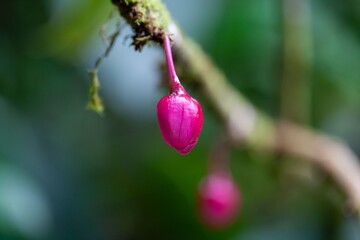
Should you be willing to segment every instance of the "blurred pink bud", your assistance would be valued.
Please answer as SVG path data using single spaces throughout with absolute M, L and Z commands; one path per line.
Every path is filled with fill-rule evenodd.
M 235 183 L 230 176 L 226 173 L 221 172 L 209 175 L 200 183 L 198 191 L 198 209 L 200 217 L 204 223 L 210 227 L 215 228 L 221 228 L 225 227 L 233 222 L 236 216 L 239 209 L 240 205 L 241 198 L 240 193 Z
M 180 153 L 184 155 L 189 153 L 195 146 L 198 140 L 203 124 L 203 116 L 200 104 L 185 91 L 185 90 L 180 83 L 173 92 L 161 98 L 157 105 L 157 113 L 158 121 L 161 133 L 166 143 Z

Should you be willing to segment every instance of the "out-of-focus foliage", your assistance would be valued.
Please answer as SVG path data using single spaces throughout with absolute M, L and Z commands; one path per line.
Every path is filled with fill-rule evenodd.
M 290 160 L 244 149 L 232 151 L 231 164 L 232 173 L 241 189 L 243 200 L 242 208 L 236 224 L 222 231 L 212 231 L 200 224 L 195 213 L 195 193 L 198 183 L 206 174 L 209 150 L 219 135 L 221 127 L 209 109 L 204 108 L 205 116 L 204 130 L 194 151 L 186 157 L 179 155 L 162 141 L 155 117 L 155 101 L 166 92 L 152 86 L 152 97 L 139 105 L 148 106 L 148 111 L 134 109 L 130 112 L 120 106 L 137 107 L 128 96 L 145 97 L 150 88 L 143 89 L 142 79 L 130 77 L 132 73 L 145 71 L 143 59 L 154 53 L 146 49 L 140 55 L 130 49 L 125 55 L 118 52 L 129 47 L 121 42 L 127 33 L 122 34 L 113 53 L 116 57 L 104 61 L 100 75 L 104 91 L 102 92 L 107 110 L 103 118 L 86 109 L 89 79 L 86 71 L 101 51 L 96 33 L 112 8 L 110 1 L 94 0 L 87 1 L 35 0 L 7 1 L 0 10 L 0 239 L 251 239 L 335 239 L 348 240 L 359 239 L 360 231 L 353 217 L 344 215 L 344 195 L 320 172 L 315 173 L 316 178 L 305 180 L 287 174 L 283 161 Z M 260 109 L 275 117 L 279 112 L 280 83 L 282 78 L 283 42 L 282 4 L 278 1 L 259 0 L 225 1 L 188 1 L 166 1 L 172 14 L 186 32 L 194 35 L 228 76 L 230 81 Z M 341 137 L 360 155 L 360 1 L 356 0 L 311 1 L 311 32 L 313 43 L 313 70 L 309 87 L 312 96 L 310 125 Z M 114 82 L 124 82 L 122 91 L 130 94 L 122 98 L 114 97 L 117 91 L 110 91 Z M 156 69 L 157 61 L 154 57 L 152 68 Z M 116 66 L 111 72 L 107 65 Z M 116 72 L 116 67 L 126 72 Z M 195 91 L 195 96 L 204 101 Z

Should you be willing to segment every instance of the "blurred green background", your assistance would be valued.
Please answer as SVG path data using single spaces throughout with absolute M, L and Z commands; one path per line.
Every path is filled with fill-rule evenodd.
M 155 107 L 158 100 L 167 91 L 160 88 L 158 66 L 163 57 L 161 49 L 149 46 L 140 55 L 129 46 L 130 40 L 124 42 L 125 37 L 131 33 L 129 27 L 124 27 L 111 56 L 104 61 L 99 73 L 106 110 L 105 117 L 100 117 L 86 108 L 89 80 L 86 72 L 105 48 L 97 34 L 112 8 L 110 1 L 98 0 L 18 0 L 4 2 L 0 10 L 0 239 L 237 239 L 287 239 L 327 239 L 351 240 L 360 239 L 359 225 L 354 216 L 346 212 L 345 197 L 321 171 L 285 156 L 276 156 L 248 149 L 232 150 L 231 163 L 232 173 L 242 192 L 242 208 L 235 224 L 221 231 L 209 230 L 198 221 L 195 209 L 195 194 L 198 183 L 206 175 L 208 152 L 221 131 L 221 125 L 204 102 L 205 124 L 198 146 L 187 156 L 181 156 L 163 142 L 156 122 Z M 286 0 L 280 1 L 258 0 L 223 0 L 173 1 L 167 0 L 166 4 L 173 16 L 187 34 L 196 39 L 225 72 L 231 82 L 260 109 L 273 117 L 282 116 L 340 137 L 360 156 L 360 0 Z M 193 95 L 201 101 L 206 100 L 193 90 Z

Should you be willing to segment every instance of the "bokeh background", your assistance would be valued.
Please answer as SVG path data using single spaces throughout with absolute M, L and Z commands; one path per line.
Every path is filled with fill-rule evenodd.
M 187 156 L 181 156 L 165 145 L 158 130 L 155 112 L 156 102 L 167 90 L 160 87 L 158 66 L 163 57 L 161 50 L 155 46 L 146 47 L 141 54 L 133 51 L 125 37 L 131 33 L 129 27 L 124 27 L 115 47 L 100 69 L 101 93 L 107 110 L 103 117 L 86 109 L 89 82 L 87 71 L 105 48 L 98 33 L 112 8 L 110 1 L 96 0 L 20 0 L 3 2 L 0 12 L 0 239 L 208 239 L 262 239 L 351 240 L 360 239 L 359 225 L 354 217 L 346 208 L 345 197 L 321 171 L 288 156 L 269 155 L 253 149 L 231 150 L 231 171 L 242 193 L 242 206 L 236 222 L 230 227 L 220 231 L 210 230 L 196 219 L 195 194 L 198 183 L 206 174 L 209 151 L 221 132 L 222 127 L 197 91 L 189 91 L 204 104 L 205 124 L 198 146 Z M 258 0 L 192 0 L 172 1 L 166 0 L 166 4 L 172 15 L 187 34 L 195 39 L 225 72 L 231 82 L 260 109 L 274 117 L 282 116 L 342 138 L 360 157 L 360 0 L 286 0 L 280 1 Z

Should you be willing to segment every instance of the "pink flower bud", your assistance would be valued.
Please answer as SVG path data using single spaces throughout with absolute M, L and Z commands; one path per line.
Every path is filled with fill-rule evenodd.
M 187 93 L 181 84 L 176 74 L 171 51 L 171 45 L 169 37 L 165 35 L 163 40 L 164 42 L 164 49 L 169 76 L 170 88 L 170 94 L 161 98 L 157 105 L 157 113 L 158 121 L 161 133 L 166 143 L 170 146 L 174 148 L 181 154 L 187 154 L 195 147 L 202 129 L 203 121 L 203 116 L 201 107 L 199 103 Z
M 157 113 L 158 121 L 161 133 L 166 143 L 170 146 L 174 148 L 181 154 L 187 154 L 193 149 L 197 142 L 203 125 L 203 118 L 201 106 L 195 99 L 188 95 L 181 85 L 174 92 L 161 98 L 157 105 Z
M 200 217 L 205 224 L 213 228 L 222 228 L 230 224 L 235 218 L 239 208 L 241 199 L 240 198 L 240 193 L 236 185 L 230 176 L 226 173 L 216 173 L 208 176 L 201 182 L 198 191 L 198 209 Z

